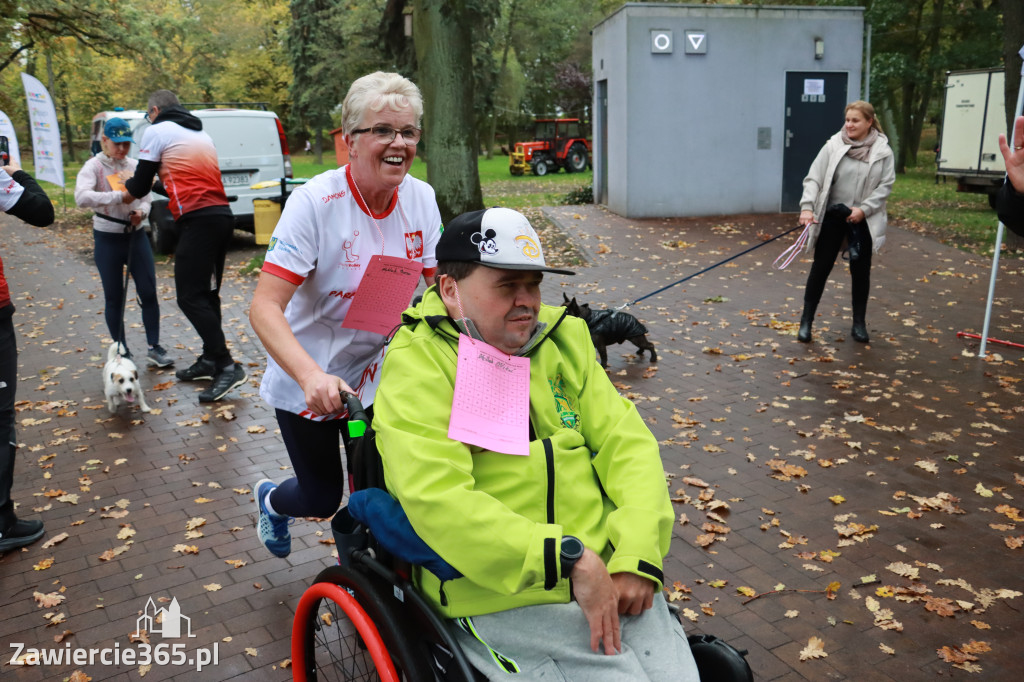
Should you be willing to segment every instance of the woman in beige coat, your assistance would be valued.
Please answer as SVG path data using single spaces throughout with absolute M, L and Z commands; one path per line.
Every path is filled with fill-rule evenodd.
M 849 251 L 852 292 L 853 325 L 850 334 L 857 342 L 869 342 L 865 320 L 866 306 L 870 288 L 871 251 L 878 252 L 884 243 L 887 224 L 886 202 L 895 180 L 893 153 L 875 115 L 872 105 L 861 100 L 847 104 L 844 127 L 827 141 L 815 159 L 803 184 L 799 222 L 809 229 L 806 249 L 813 252 L 814 258 L 807 282 L 798 340 L 805 343 L 810 341 L 813 319 L 826 282 L 837 257 L 846 242 Z

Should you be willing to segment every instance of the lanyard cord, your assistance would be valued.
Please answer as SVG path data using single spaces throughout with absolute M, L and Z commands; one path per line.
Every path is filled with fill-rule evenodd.
M 760 248 L 802 227 L 798 225 L 768 240 L 747 249 L 728 258 L 703 269 L 660 288 L 655 291 L 616 308 L 616 311 L 622 310 L 629 306 L 656 295 L 668 289 L 720 266 L 756 249 Z
M 367 213 L 371 219 L 382 241 L 382 247 L 381 256 L 384 256 L 385 239 L 384 234 L 373 212 L 373 210 L 365 200 L 359 188 L 354 176 L 350 174 L 352 184 L 362 204 L 366 207 Z M 396 188 L 396 202 L 400 203 L 400 199 L 397 198 L 398 193 Z
M 367 212 L 379 234 L 382 240 L 382 249 L 381 256 L 384 257 L 384 242 L 385 240 L 383 232 L 376 218 L 373 214 L 373 211 L 363 197 L 354 176 L 351 176 L 352 184 L 360 200 L 367 210 Z M 400 192 L 396 188 L 395 192 L 396 196 L 396 203 L 399 213 L 406 228 L 406 233 L 411 233 L 412 229 L 403 207 L 401 200 Z

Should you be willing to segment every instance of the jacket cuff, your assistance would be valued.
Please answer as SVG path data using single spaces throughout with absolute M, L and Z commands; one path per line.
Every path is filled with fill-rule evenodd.
M 660 562 L 655 563 L 643 558 L 635 557 L 624 557 L 615 556 L 608 562 L 607 567 L 610 574 L 629 572 L 653 581 L 657 586 L 659 590 L 664 586 L 664 574 Z

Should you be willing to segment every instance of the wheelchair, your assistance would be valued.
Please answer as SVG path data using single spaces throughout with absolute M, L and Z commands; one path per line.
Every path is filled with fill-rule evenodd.
M 392 555 L 368 527 L 354 518 L 344 506 L 333 518 L 331 525 L 339 557 L 338 564 L 321 571 L 300 599 L 294 615 L 292 634 L 292 670 L 296 682 L 323 680 L 406 682 L 479 682 L 487 679 L 472 667 L 448 627 L 411 582 L 411 564 Z M 357 397 L 346 393 L 344 397 L 349 416 L 349 441 L 346 450 L 350 492 L 385 487 L 382 466 L 370 421 Z M 753 682 L 753 675 L 743 653 L 711 635 L 695 635 L 688 637 L 701 679 L 719 682 Z

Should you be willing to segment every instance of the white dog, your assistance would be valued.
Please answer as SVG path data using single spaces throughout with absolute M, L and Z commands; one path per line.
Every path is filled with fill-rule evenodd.
M 121 404 L 131 404 L 138 400 L 141 410 L 147 413 L 151 411 L 145 400 L 139 380 L 137 367 L 131 359 L 122 355 L 127 352 L 120 343 L 114 342 L 108 350 L 108 360 L 104 367 L 104 378 L 105 394 L 109 411 L 113 414 Z

